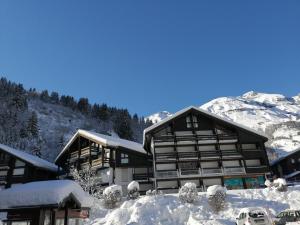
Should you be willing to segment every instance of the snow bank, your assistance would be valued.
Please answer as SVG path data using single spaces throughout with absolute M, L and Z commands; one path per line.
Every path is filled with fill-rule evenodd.
M 152 225 L 156 224 L 171 225 L 195 225 L 199 224 L 206 225 L 230 225 L 234 224 L 236 217 L 241 209 L 247 207 L 263 207 L 268 209 L 271 213 L 276 214 L 285 209 L 299 209 L 300 203 L 300 186 L 296 186 L 294 187 L 290 187 L 287 192 L 278 192 L 274 190 L 266 189 L 231 190 L 227 191 L 227 202 L 225 208 L 217 214 L 213 213 L 208 204 L 205 192 L 199 192 L 200 200 L 196 204 L 182 203 L 179 199 L 177 194 L 150 196 L 143 196 L 136 200 L 125 201 L 120 207 L 113 210 L 101 211 L 102 215 L 95 216 L 91 214 L 91 218 L 85 225 L 122 225 L 127 224 Z
M 62 204 L 65 200 L 71 196 L 75 198 L 75 199 L 81 207 L 92 207 L 93 199 L 88 196 L 76 182 L 69 180 L 53 180 L 51 181 L 47 181 L 33 182 L 20 185 L 7 189 L 0 191 L 0 209 L 6 209 L 14 207 L 50 205 L 58 205 Z

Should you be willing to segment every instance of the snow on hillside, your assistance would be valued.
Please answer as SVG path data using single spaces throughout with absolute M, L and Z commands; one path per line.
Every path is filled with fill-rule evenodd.
M 58 154 L 66 143 L 79 128 L 89 130 L 94 130 L 101 133 L 107 133 L 107 131 L 112 129 L 110 125 L 105 123 L 101 123 L 93 118 L 89 118 L 78 112 L 66 107 L 49 103 L 46 103 L 39 100 L 31 99 L 28 103 L 29 110 L 36 112 L 38 117 L 40 137 L 48 139 L 43 141 L 48 144 L 42 149 L 43 158 L 53 161 Z M 57 147 L 58 140 L 62 142 Z
M 244 125 L 264 133 L 269 137 L 269 142 L 267 143 L 269 158 L 273 160 L 286 154 L 286 153 L 294 150 L 300 146 L 300 95 L 291 98 L 278 94 L 257 93 L 257 92 L 250 91 L 241 96 L 233 97 L 221 97 L 213 100 L 199 107 L 230 120 Z M 151 122 L 160 121 L 163 117 L 159 118 L 159 114 L 154 114 L 156 119 Z M 164 116 L 172 114 L 165 112 Z M 152 119 L 152 116 L 147 117 Z
M 153 196 L 143 196 L 136 200 L 130 200 L 126 201 L 118 208 L 111 210 L 107 210 L 101 207 L 92 209 L 90 220 L 84 225 L 121 225 L 128 224 L 132 225 L 136 224 L 143 225 L 155 225 L 159 224 L 168 225 L 218 225 L 220 224 L 233 225 L 238 214 L 241 208 L 250 207 L 266 207 L 272 214 L 276 215 L 281 211 L 287 209 L 299 209 L 300 203 L 300 186 L 296 186 L 294 187 L 290 187 L 287 192 L 276 192 L 275 190 L 261 189 L 231 190 L 227 192 L 226 205 L 225 209 L 218 214 L 213 213 L 208 204 L 205 192 L 199 192 L 200 198 L 195 204 L 183 203 L 180 201 L 177 194 L 173 194 Z

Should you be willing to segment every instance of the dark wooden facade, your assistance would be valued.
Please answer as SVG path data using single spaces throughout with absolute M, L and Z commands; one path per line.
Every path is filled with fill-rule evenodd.
M 37 181 L 49 180 L 56 179 L 58 171 L 52 170 L 35 165 L 27 161 L 25 157 L 21 157 L 27 155 L 26 153 L 22 152 L 20 157 L 10 153 L 11 152 L 4 150 L 6 149 L 0 147 L 0 189 L 8 188 L 15 184 L 19 184 Z M 29 156 L 34 158 L 36 156 Z M 13 151 L 19 151 L 18 149 Z M 48 164 L 50 162 L 44 162 Z M 52 167 L 55 167 L 54 163 Z M 42 159 L 37 159 L 40 160 Z
M 241 188 L 250 188 L 257 187 L 263 184 L 265 174 L 269 172 L 269 164 L 264 144 L 267 140 L 267 138 L 245 128 L 232 123 L 193 107 L 190 107 L 177 113 L 173 116 L 145 130 L 144 137 L 144 148 L 153 154 L 154 180 L 157 189 L 172 191 L 178 188 L 187 182 L 195 182 L 200 190 L 204 190 L 209 186 L 215 184 L 225 185 L 228 189 Z
M 77 168 L 78 170 L 89 169 L 94 170 L 99 177 L 102 177 L 102 181 L 100 185 L 104 186 L 112 184 L 119 184 L 123 186 L 123 190 L 126 191 L 125 185 L 126 187 L 130 181 L 134 180 L 139 181 L 141 186 L 145 186 L 145 190 L 152 187 L 152 183 L 149 179 L 153 176 L 152 169 L 152 157 L 141 148 L 145 152 L 140 152 L 126 147 L 107 144 L 102 140 L 107 135 L 97 134 L 101 136 L 101 140 L 85 135 L 87 131 L 82 132 L 79 130 L 75 135 L 67 147 L 63 151 L 56 160 L 56 164 L 62 168 L 68 176 L 70 168 Z M 109 171 L 110 177 L 104 176 L 104 172 L 106 175 Z
M 290 182 L 300 182 L 300 149 L 298 149 L 281 158 L 275 161 L 271 164 L 271 168 L 273 173 L 275 177 L 280 177 L 285 178 Z

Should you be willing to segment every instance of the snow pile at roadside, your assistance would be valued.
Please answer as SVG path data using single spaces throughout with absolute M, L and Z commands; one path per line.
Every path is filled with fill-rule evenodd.
M 227 191 L 226 208 L 218 214 L 214 214 L 207 203 L 206 192 L 199 193 L 199 200 L 194 204 L 182 203 L 179 199 L 177 194 L 169 195 L 145 196 L 141 197 L 137 200 L 132 200 L 126 201 L 118 208 L 112 210 L 108 210 L 101 208 L 92 211 L 90 220 L 86 222 L 86 225 L 123 225 L 128 224 L 132 225 L 136 224 L 143 225 L 161 224 L 166 225 L 198 225 L 196 224 L 209 225 L 234 224 L 236 217 L 241 209 L 247 207 L 266 207 L 271 213 L 276 214 L 285 209 L 300 209 L 300 186 L 290 187 L 287 192 L 278 192 L 274 190 L 264 189 L 233 190 Z

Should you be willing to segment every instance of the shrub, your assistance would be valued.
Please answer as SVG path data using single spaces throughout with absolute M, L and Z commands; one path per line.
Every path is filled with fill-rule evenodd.
M 266 184 L 264 185 L 268 188 L 271 188 L 273 185 L 273 183 L 269 180 L 267 179 L 264 184 Z
M 122 198 L 122 190 L 121 186 L 117 185 L 113 185 L 108 187 L 103 191 L 103 196 L 104 202 L 107 208 L 112 208 L 116 207 L 119 202 L 121 202 Z
M 132 182 L 128 184 L 127 189 L 128 192 L 127 197 L 129 199 L 137 199 L 139 196 L 140 195 L 139 190 L 139 183 L 135 181 L 132 181 Z
M 218 212 L 224 209 L 226 201 L 226 188 L 223 187 L 219 185 L 215 185 L 208 187 L 207 192 L 207 194 L 208 202 L 213 211 Z
M 196 186 L 196 184 L 189 182 L 180 188 L 179 193 L 179 199 L 183 202 L 192 203 L 196 201 L 198 197 L 198 192 Z
M 279 179 L 275 179 L 273 182 L 273 186 L 275 189 L 276 190 L 280 192 L 283 192 L 287 191 L 287 185 L 286 180 L 282 178 L 277 178 Z

